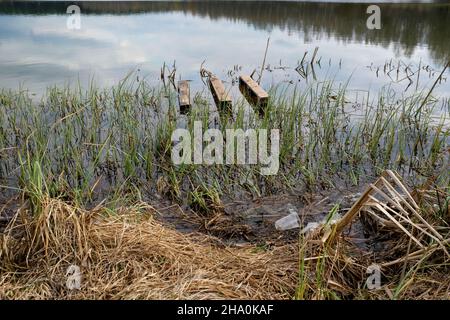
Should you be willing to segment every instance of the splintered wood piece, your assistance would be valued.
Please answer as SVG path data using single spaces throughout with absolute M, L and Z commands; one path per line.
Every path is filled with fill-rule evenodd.
M 264 108 L 267 104 L 269 96 L 267 92 L 262 89 L 250 76 L 246 75 L 241 75 L 239 79 L 239 87 L 244 96 L 245 96 L 250 104 L 256 105 Z
M 184 112 L 188 110 L 189 109 L 191 105 L 190 100 L 190 93 L 189 82 L 185 80 L 182 80 L 178 82 L 178 95 L 180 108 L 180 112 Z
M 227 109 L 231 110 L 232 106 L 232 100 L 231 98 L 226 91 L 224 86 L 221 80 L 216 77 L 212 76 L 209 79 L 209 83 L 210 89 L 217 107 L 218 109 L 221 108 Z
M 353 219 L 359 212 L 366 202 L 369 200 L 372 193 L 375 192 L 373 186 L 377 187 L 381 185 L 382 181 L 381 177 L 376 180 L 374 184 L 369 186 L 364 193 L 353 205 L 347 212 L 340 220 L 337 224 L 336 227 L 336 234 L 339 234 Z M 383 172 L 382 177 L 387 176 L 387 173 Z

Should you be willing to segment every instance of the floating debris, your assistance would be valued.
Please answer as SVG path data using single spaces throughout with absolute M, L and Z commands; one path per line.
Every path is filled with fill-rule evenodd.
M 215 76 L 211 76 L 210 78 L 209 76 L 209 86 L 216 105 L 219 110 L 224 109 L 230 111 L 232 110 L 232 100 L 230 96 L 226 90 L 221 80 Z
M 300 227 L 298 214 L 294 209 L 290 208 L 289 209 L 289 215 L 286 216 L 280 219 L 275 222 L 275 228 L 282 231 L 294 229 Z
M 180 113 L 183 114 L 187 113 L 191 106 L 190 97 L 190 92 L 189 83 L 187 80 L 183 80 L 178 82 L 178 94 L 179 99 Z
M 267 92 L 262 89 L 250 76 L 246 75 L 241 75 L 239 79 L 239 86 L 240 90 L 250 104 L 263 108 L 267 106 L 269 96 Z

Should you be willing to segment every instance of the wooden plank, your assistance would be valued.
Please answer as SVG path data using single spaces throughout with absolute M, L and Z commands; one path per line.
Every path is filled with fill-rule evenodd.
M 256 81 L 253 80 L 250 76 L 246 75 L 241 75 L 239 78 L 239 86 L 240 90 L 247 99 L 249 103 L 261 107 L 267 106 L 268 99 L 269 97 L 268 93 L 261 88 Z
M 209 83 L 210 89 L 217 107 L 218 109 L 222 109 L 231 110 L 232 108 L 232 100 L 228 93 L 227 93 L 223 84 L 221 80 L 216 77 L 212 76 L 209 79 Z
M 340 220 L 336 225 L 336 234 L 339 234 L 354 218 L 360 211 L 364 205 L 370 198 L 371 194 L 375 191 L 371 185 L 365 191 L 363 195 L 359 198 L 347 212 Z M 384 171 L 379 179 L 377 179 L 373 185 L 378 188 L 383 182 L 381 177 L 388 177 L 386 171 Z
M 185 80 L 182 80 L 178 82 L 178 94 L 180 110 L 181 113 L 185 113 L 189 110 L 191 106 L 190 97 L 190 91 L 189 82 Z

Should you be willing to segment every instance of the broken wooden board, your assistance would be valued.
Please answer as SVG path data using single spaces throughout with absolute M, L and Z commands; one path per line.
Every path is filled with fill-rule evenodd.
M 250 104 L 263 108 L 267 106 L 269 96 L 268 93 L 261 88 L 256 81 L 253 80 L 250 76 L 246 75 L 241 75 L 239 78 L 239 86 L 240 90 Z
M 178 82 L 178 96 L 180 109 L 180 113 L 184 114 L 185 113 L 189 110 L 191 106 L 190 99 L 190 91 L 189 82 L 186 80 L 182 80 Z
M 222 109 L 228 110 L 228 111 L 232 110 L 232 100 L 228 93 L 227 93 L 223 84 L 221 80 L 216 77 L 212 76 L 209 79 L 209 84 L 211 92 L 215 102 L 216 106 L 219 110 Z

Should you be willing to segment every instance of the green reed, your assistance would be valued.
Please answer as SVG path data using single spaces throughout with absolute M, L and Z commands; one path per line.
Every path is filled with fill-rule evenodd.
M 441 186 L 448 187 L 449 145 L 449 100 L 434 98 L 417 111 L 425 96 L 420 92 L 410 96 L 397 96 L 387 87 L 374 98 L 368 94 L 362 102 L 352 102 L 345 84 L 340 86 L 330 81 L 312 84 L 307 88 L 288 91 L 280 85 L 271 89 L 269 104 L 261 113 L 247 104 L 242 98 L 234 102 L 234 112 L 216 112 L 208 93 L 203 92 L 194 96 L 192 110 L 186 115 L 180 115 L 177 105 L 176 91 L 171 87 L 151 86 L 145 81 L 136 81 L 131 72 L 122 82 L 110 88 L 100 89 L 92 83 L 87 87 L 50 87 L 39 102 L 33 101 L 26 90 L 0 90 L 0 177 L 2 186 L 21 188 L 34 195 L 44 192 L 84 205 L 107 198 L 121 197 L 125 194 L 139 191 L 139 197 L 147 197 L 159 192 L 181 202 L 187 199 L 189 204 L 204 209 L 210 206 L 220 206 L 220 199 L 225 194 L 233 196 L 242 192 L 260 196 L 283 190 L 319 189 L 332 187 L 341 182 L 354 185 L 364 182 L 387 168 L 401 171 L 415 184 L 434 175 Z M 173 165 L 171 158 L 171 134 L 176 127 L 183 126 L 192 131 L 195 120 L 202 120 L 203 130 L 215 126 L 224 132 L 228 128 L 280 129 L 280 169 L 276 176 L 264 176 L 260 174 L 261 165 Z M 442 112 L 433 112 L 438 107 Z

